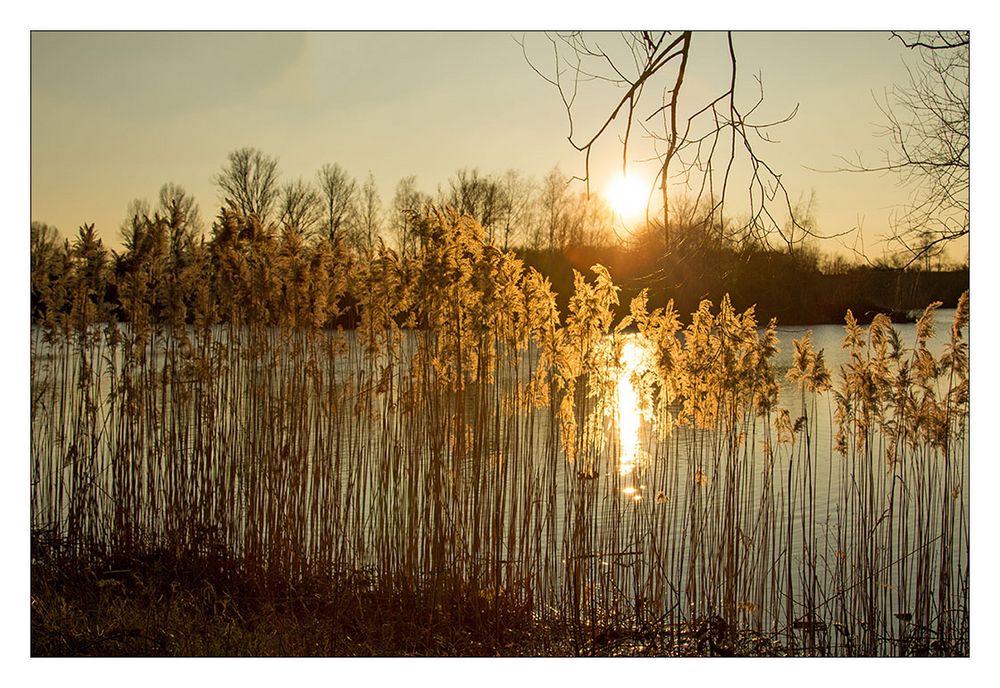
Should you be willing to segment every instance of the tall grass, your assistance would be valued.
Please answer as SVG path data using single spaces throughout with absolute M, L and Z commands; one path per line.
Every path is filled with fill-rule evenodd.
M 382 244 L 354 256 L 341 244 L 267 231 L 255 222 L 223 212 L 210 242 L 196 241 L 155 218 L 141 227 L 126 253 L 110 262 L 91 232 L 47 256 L 32 279 L 43 307 L 32 332 L 32 526 L 57 532 L 83 557 L 98 553 L 122 564 L 155 550 L 210 560 L 263 594 L 321 575 L 378 591 L 387 619 L 400 596 L 418 595 L 433 613 L 487 633 L 504 633 L 501 608 L 526 609 L 541 624 L 561 630 L 578 653 L 600 652 L 617 638 L 696 643 L 707 652 L 736 652 L 754 635 L 806 654 L 966 654 L 968 650 L 968 409 L 967 296 L 962 299 L 942 357 L 930 354 L 934 305 L 918 321 L 916 345 L 908 349 L 881 315 L 865 330 L 847 313 L 844 344 L 851 361 L 834 377 L 808 335 L 794 344 L 792 404 L 779 405 L 776 322 L 760 329 L 753 312 L 703 302 L 686 327 L 672 305 L 650 311 L 643 292 L 617 320 L 618 288 L 602 266 L 576 278 L 564 323 L 547 280 L 486 241 L 478 224 L 466 217 L 430 211 L 414 259 L 404 261 Z M 837 436 L 824 441 L 819 418 L 824 411 Z M 118 313 L 103 296 L 110 285 L 118 295 Z

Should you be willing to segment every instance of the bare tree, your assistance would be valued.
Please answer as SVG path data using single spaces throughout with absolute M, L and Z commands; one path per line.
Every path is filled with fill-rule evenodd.
M 796 221 L 789 220 L 786 224 L 785 229 L 792 241 L 790 246 L 796 246 L 816 234 L 816 216 L 817 202 L 815 189 L 811 189 L 808 195 L 801 194 L 793 207 L 792 216 Z M 797 227 L 801 229 L 802 235 L 799 239 L 795 237 Z
M 518 171 L 511 169 L 506 172 L 498 182 L 500 191 L 500 199 L 497 223 L 498 229 L 502 239 L 502 245 L 505 250 L 520 236 L 526 239 L 527 232 L 532 220 L 532 213 L 536 192 L 535 187 L 531 180 L 522 177 Z
M 732 33 L 727 33 L 729 80 L 718 95 L 696 104 L 684 102 L 684 85 L 695 36 L 691 31 L 677 33 L 640 31 L 621 34 L 616 45 L 606 47 L 606 38 L 592 38 L 580 32 L 547 34 L 553 60 L 550 68 L 539 67 L 539 59 L 530 57 L 524 40 L 520 41 L 528 64 L 543 78 L 558 89 L 569 120 L 569 142 L 584 155 L 583 179 L 589 192 L 591 154 L 600 141 L 619 135 L 623 173 L 627 168 L 634 135 L 640 128 L 654 145 L 659 166 L 656 182 L 662 202 L 664 245 L 670 251 L 670 185 L 676 179 L 696 188 L 698 199 L 708 198 L 717 217 L 722 218 L 730 184 L 741 172 L 749 178 L 747 191 L 750 211 L 746 225 L 765 245 L 775 233 L 787 247 L 795 240 L 784 229 L 784 217 L 791 214 L 793 226 L 799 229 L 779 174 L 755 153 L 755 143 L 771 141 L 766 130 L 791 119 L 798 107 L 779 120 L 757 123 L 749 119 L 763 103 L 763 87 L 758 77 L 757 95 L 746 107 L 737 102 L 738 66 Z M 599 84 L 612 88 L 618 92 L 595 125 L 580 133 L 578 97 L 583 86 Z M 738 158 L 743 170 L 736 170 Z
M 254 218 L 266 228 L 280 192 L 278 184 L 279 173 L 277 159 L 269 156 L 254 148 L 243 148 L 229 154 L 227 164 L 212 180 L 220 188 L 223 204 L 231 210 L 246 218 Z
M 569 195 L 565 213 L 567 245 L 608 246 L 615 244 L 615 218 L 613 212 L 605 200 L 599 196 L 580 192 Z
M 539 219 L 542 236 L 546 243 L 549 250 L 560 250 L 565 248 L 567 242 L 566 213 L 568 202 L 568 191 L 567 186 L 569 181 L 557 167 L 548 173 L 542 182 L 538 197 Z
M 391 230 L 395 237 L 397 245 L 401 255 L 406 256 L 412 255 L 415 249 L 418 236 L 418 228 L 421 221 L 421 210 L 430 200 L 427 196 L 416 189 L 416 177 L 411 175 L 398 180 L 392 205 L 391 218 Z
M 323 210 L 321 198 L 313 187 L 300 178 L 283 186 L 281 191 L 280 204 L 280 223 L 285 232 L 295 232 L 305 237 L 311 236 L 322 220 Z
M 355 247 L 369 249 L 373 247 L 379 235 L 382 224 L 382 203 L 373 173 L 369 172 L 368 178 L 361 189 L 357 220 L 355 227 Z
M 570 191 L 570 181 L 557 166 L 544 178 L 536 198 L 538 222 L 541 226 L 541 234 L 549 249 L 561 251 L 572 245 L 604 246 L 614 242 L 614 215 L 604 200 L 594 195 Z
M 46 223 L 35 221 L 31 221 L 30 226 L 30 250 L 33 267 L 36 256 L 42 255 L 52 251 L 58 246 L 59 240 L 59 232 L 57 228 Z
M 182 186 L 174 183 L 167 183 L 162 186 L 159 192 L 159 202 L 156 213 L 166 221 L 174 235 L 195 237 L 203 230 L 198 206 L 194 198 L 188 194 Z
M 940 254 L 948 243 L 966 236 L 969 231 L 969 146 L 970 48 L 968 31 L 939 32 L 894 33 L 892 37 L 918 56 L 916 64 L 908 67 L 909 83 L 889 88 L 879 106 L 885 119 L 880 132 L 889 142 L 879 161 L 872 163 L 859 158 L 848 162 L 851 171 L 894 173 L 900 182 L 912 191 L 909 202 L 894 219 L 889 243 L 903 250 L 906 266 L 923 259 L 927 268 L 931 258 Z
M 491 241 L 494 239 L 495 225 L 501 210 L 501 189 L 496 179 L 491 175 L 481 175 L 477 169 L 461 169 L 449 181 L 450 190 L 443 203 L 452 207 L 460 213 L 468 215 L 476 219 L 484 229 L 487 239 Z
M 324 164 L 318 173 L 319 188 L 326 212 L 327 237 L 333 242 L 340 238 L 353 221 L 357 210 L 357 184 L 338 164 Z

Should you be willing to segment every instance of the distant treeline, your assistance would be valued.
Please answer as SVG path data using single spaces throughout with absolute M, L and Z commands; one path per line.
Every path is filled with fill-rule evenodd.
M 107 251 L 91 225 L 82 226 L 74 240 L 59 240 L 52 228 L 34 222 L 31 239 L 31 322 L 50 324 L 86 312 L 86 321 L 126 321 L 137 300 L 144 303 L 152 321 L 195 321 L 200 317 L 227 323 L 239 312 L 239 317 L 270 322 L 305 319 L 320 327 L 357 327 L 359 293 L 373 288 L 381 273 L 379 266 L 389 255 L 404 275 L 410 259 L 385 247 L 357 251 L 321 235 L 309 240 L 293 232 L 268 232 L 257 220 L 223 210 L 208 239 L 186 231 L 176 215 L 146 217 L 133 226 L 125 252 Z M 574 289 L 574 270 L 585 273 L 594 265 L 603 264 L 621 289 L 621 305 L 646 288 L 651 307 L 662 307 L 671 299 L 679 313 L 695 312 L 703 298 L 718 304 L 727 293 L 735 309 L 755 306 L 759 323 L 775 318 L 783 325 L 841 323 L 848 308 L 864 323 L 883 312 L 895 320 L 911 319 L 911 313 L 936 300 L 952 308 L 969 285 L 969 268 L 934 271 L 853 266 L 832 273 L 816 252 L 720 249 L 690 253 L 681 247 L 669 253 L 640 245 L 621 247 L 569 246 L 561 250 L 514 249 L 526 268 L 535 268 L 549 283 L 563 317 Z M 424 223 L 415 224 L 415 245 L 434 240 Z
M 688 256 L 680 251 L 667 255 L 638 248 L 580 247 L 559 251 L 520 250 L 520 258 L 551 280 L 562 312 L 573 289 L 573 270 L 584 271 L 597 262 L 605 265 L 622 291 L 621 303 L 625 304 L 642 289 L 648 289 L 651 308 L 663 306 L 671 299 L 680 313 L 694 312 L 703 298 L 718 304 L 727 293 L 734 307 L 741 310 L 755 305 L 760 323 L 775 317 L 781 325 L 803 325 L 842 322 L 847 308 L 862 322 L 870 322 L 877 312 L 886 314 L 896 321 L 913 320 L 913 311 L 920 311 L 929 303 L 940 300 L 945 308 L 954 308 L 961 294 L 969 288 L 969 267 L 933 271 L 895 268 L 887 265 L 853 265 L 836 271 L 814 251 L 797 255 L 779 251 L 752 251 L 720 250 Z
M 871 264 L 822 255 L 805 234 L 774 247 L 748 224 L 722 216 L 720 207 L 704 201 L 679 198 L 668 224 L 655 220 L 626 234 L 616 227 L 613 213 L 599 197 L 569 192 L 568 180 L 554 169 L 539 185 L 512 170 L 503 175 L 482 175 L 476 170 L 459 170 L 435 199 L 416 191 L 414 177 L 401 179 L 390 207 L 384 209 L 372 176 L 361 185 L 337 165 L 324 165 L 312 182 L 300 179 L 280 185 L 277 160 L 249 147 L 233 152 L 214 179 L 223 204 L 206 233 L 196 201 L 177 184 L 164 184 L 155 207 L 141 199 L 132 200 L 121 228 L 122 252 L 107 250 L 92 224 L 85 224 L 71 240 L 43 222 L 31 222 L 31 305 L 33 322 L 73 312 L 106 320 L 123 319 L 130 303 L 146 300 L 151 318 L 194 321 L 199 314 L 226 322 L 234 309 L 257 312 L 264 321 L 279 321 L 278 309 L 305 308 L 316 325 L 354 327 L 358 321 L 358 290 L 371 289 L 379 271 L 365 271 L 390 254 L 404 273 L 436 231 L 432 219 L 438 208 L 474 218 L 492 250 L 511 251 L 549 280 L 563 315 L 574 286 L 573 270 L 586 272 L 595 264 L 605 265 L 622 291 L 622 305 L 647 288 L 651 306 L 664 306 L 671 298 L 680 313 L 694 312 L 704 298 L 719 304 L 727 293 L 736 309 L 755 305 L 760 322 L 775 317 L 782 324 L 841 323 L 848 308 L 865 322 L 881 311 L 898 320 L 936 300 L 953 307 L 969 284 L 968 267 L 931 271 L 929 258 L 921 270 L 905 269 L 907 259 Z M 794 209 L 800 227 L 812 225 L 811 206 Z M 325 284 L 336 275 L 345 285 Z

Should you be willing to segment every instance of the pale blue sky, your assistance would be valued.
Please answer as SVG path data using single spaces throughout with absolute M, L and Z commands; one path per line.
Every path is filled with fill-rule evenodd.
M 207 221 L 214 215 L 219 202 L 211 179 L 232 149 L 252 145 L 278 158 L 284 179 L 311 178 L 324 162 L 338 163 L 359 179 L 373 172 L 387 203 L 399 178 L 414 173 L 420 189 L 433 194 L 460 167 L 477 167 L 485 173 L 515 168 L 538 180 L 557 164 L 565 173 L 581 173 L 584 159 L 566 142 L 567 122 L 558 93 L 529 69 L 512 32 L 143 33 L 33 33 L 31 45 L 31 217 L 71 234 L 82 222 L 94 222 L 108 245 L 118 246 L 118 230 L 131 198 L 154 199 L 163 182 L 179 183 L 195 196 Z M 799 106 L 796 118 L 773 133 L 781 144 L 759 145 L 758 153 L 781 172 L 793 200 L 814 190 L 819 231 L 834 234 L 862 225 L 869 254 L 878 254 L 877 238 L 888 231 L 890 212 L 906 198 L 891 178 L 813 172 L 838 166 L 837 156 L 858 152 L 875 158 L 880 142 L 874 135 L 879 116 L 873 97 L 905 78 L 904 50 L 884 32 L 741 32 L 734 38 L 739 58 L 741 99 L 747 106 L 755 97 L 754 75 L 761 75 L 765 89 L 764 118 L 779 118 Z M 696 35 L 684 93 L 700 106 L 706 95 L 717 95 L 729 74 L 724 33 Z M 594 187 L 600 191 L 620 164 L 620 149 L 610 137 L 591 159 Z M 603 114 L 611 93 L 585 91 L 581 123 Z M 541 34 L 527 34 L 528 49 L 545 64 L 548 47 Z M 648 157 L 649 148 L 635 145 L 634 158 Z

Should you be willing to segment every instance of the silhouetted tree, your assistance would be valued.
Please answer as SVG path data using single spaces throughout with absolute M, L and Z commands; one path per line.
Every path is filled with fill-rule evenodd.
M 32 275 L 44 265 L 58 246 L 59 233 L 56 228 L 45 223 L 33 221 L 30 224 L 30 239 L 31 269 Z
M 895 173 L 901 184 L 911 189 L 910 202 L 894 220 L 890 243 L 899 247 L 907 257 L 905 265 L 924 259 L 927 268 L 931 258 L 940 254 L 946 244 L 967 235 L 969 231 L 969 149 L 970 45 L 968 32 L 957 31 L 901 33 L 892 36 L 918 56 L 918 63 L 909 70 L 909 84 L 893 86 L 879 105 L 885 119 L 881 134 L 890 141 L 878 162 L 856 159 L 849 168 L 854 171 Z
M 159 204 L 156 211 L 169 225 L 172 233 L 180 236 L 184 235 L 192 237 L 199 235 L 202 230 L 202 224 L 199 212 L 199 208 L 194 198 L 188 194 L 182 186 L 174 183 L 167 183 L 162 186 L 159 192 Z
M 449 191 L 444 200 L 444 204 L 452 207 L 460 213 L 475 218 L 484 230 L 488 241 L 494 240 L 495 224 L 501 212 L 502 201 L 500 185 L 492 175 L 481 175 L 477 169 L 470 170 L 462 168 L 449 181 Z
M 286 183 L 282 188 L 279 206 L 280 210 L 280 223 L 284 232 L 295 232 L 305 237 L 311 236 L 323 220 L 323 210 L 321 197 L 312 186 L 300 178 L 292 182 Z
M 792 219 L 786 222 L 785 229 L 789 238 L 788 247 L 788 253 L 794 253 L 798 245 L 810 237 L 816 235 L 816 208 L 817 204 L 815 190 L 811 190 L 808 196 L 802 194 L 792 208 Z M 797 228 L 802 232 L 802 237 L 796 237 Z
M 614 222 L 614 214 L 604 199 L 599 196 L 579 192 L 566 195 L 563 217 L 565 245 L 610 246 L 615 240 Z
M 277 159 L 268 156 L 254 148 L 243 148 L 229 154 L 227 163 L 212 181 L 219 187 L 223 204 L 243 216 L 256 218 L 266 230 L 272 214 L 279 197 L 280 191 L 278 184 L 279 175 Z
M 500 192 L 500 200 L 498 212 L 497 229 L 502 246 L 506 250 L 520 238 L 526 241 L 528 232 L 533 220 L 536 189 L 531 180 L 525 178 L 516 170 L 510 169 L 498 181 Z
M 410 175 L 400 180 L 397 184 L 391 210 L 390 229 L 396 241 L 400 254 L 407 257 L 412 256 L 416 248 L 419 233 L 418 228 L 423 219 L 422 208 L 431 201 L 427 196 L 416 189 L 416 176 Z
M 369 172 L 368 178 L 362 187 L 359 200 L 357 220 L 355 224 L 355 235 L 354 244 L 356 248 L 370 249 L 374 246 L 379 236 L 383 222 L 382 211 L 382 203 L 373 173 Z
M 550 171 L 543 180 L 538 197 L 539 216 L 542 233 L 547 243 L 547 248 L 551 250 L 561 250 L 567 244 L 566 207 L 568 203 L 568 195 L 567 186 L 569 181 L 557 167 Z
M 189 276 L 197 244 L 203 240 L 201 219 L 198 206 L 193 197 L 187 194 L 182 186 L 172 183 L 166 183 L 159 191 L 159 204 L 155 213 L 156 221 L 163 223 L 168 234 L 170 261 L 169 268 L 175 281 L 171 289 L 177 291 L 180 287 L 180 281 Z M 172 294 L 169 301 L 176 304 L 182 297 L 177 294 Z M 183 299 L 188 299 L 186 291 Z M 178 310 L 176 317 L 181 317 Z M 186 284 L 185 289 L 192 285 Z
M 326 212 L 326 222 L 327 236 L 333 244 L 340 238 L 354 220 L 357 210 L 357 189 L 356 182 L 337 164 L 324 164 L 317 174 L 320 192 Z

